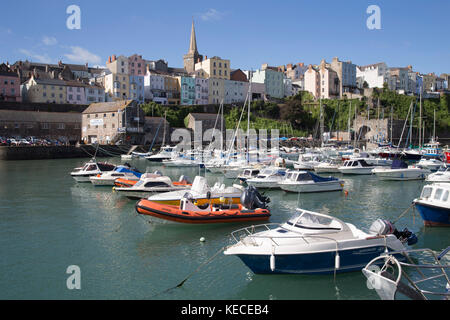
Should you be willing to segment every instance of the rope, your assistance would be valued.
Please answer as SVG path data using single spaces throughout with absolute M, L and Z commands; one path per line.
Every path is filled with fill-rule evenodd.
M 396 220 L 392 223 L 394 224 L 401 218 L 413 207 L 414 207 L 414 203 L 413 203 L 409 206 L 411 207 L 408 207 Z
M 192 276 L 196 273 L 205 265 L 209 263 L 220 253 L 227 247 L 225 246 L 221 248 L 213 255 L 213 256 L 203 263 L 198 267 L 182 281 L 180 283 L 173 287 L 167 289 L 150 297 L 151 298 L 153 298 L 159 295 L 166 293 L 182 286 L 183 286 L 186 281 Z

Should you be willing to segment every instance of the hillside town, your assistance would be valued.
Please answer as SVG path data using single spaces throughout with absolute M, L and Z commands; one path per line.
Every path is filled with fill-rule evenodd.
M 3 114 L 0 118 L 0 136 L 23 136 L 36 135 L 43 136 L 42 132 L 36 132 L 36 127 L 46 130 L 55 129 L 57 133 L 72 126 L 70 135 L 62 135 L 64 140 L 72 142 L 82 140 L 86 143 L 99 140 L 97 136 L 92 141 L 88 134 L 73 134 L 73 130 L 82 130 L 81 121 L 75 121 L 73 112 L 77 112 L 79 117 L 92 104 L 112 104 L 106 107 L 98 105 L 99 110 L 105 108 L 109 110 L 117 105 L 128 105 L 130 100 L 137 106 L 147 103 L 154 103 L 165 106 L 193 106 L 244 103 L 250 91 L 252 101 L 258 100 L 280 102 L 284 98 L 294 96 L 301 92 L 309 92 L 315 100 L 324 99 L 362 99 L 370 89 L 385 87 L 400 94 L 428 98 L 438 98 L 449 91 L 449 74 L 420 73 L 410 65 L 399 67 L 389 66 L 383 62 L 360 66 L 350 61 L 342 61 L 336 56 L 329 61 L 322 59 L 318 64 L 302 62 L 276 66 L 264 64 L 257 70 L 244 70 L 225 57 L 204 55 L 199 52 L 195 30 L 194 21 L 192 21 L 188 51 L 183 57 L 183 67 L 171 67 L 164 59 L 148 60 L 141 53 L 129 56 L 113 54 L 108 57 L 104 67 L 64 63 L 60 61 L 56 64 L 37 63 L 26 60 L 13 63 L 6 62 L 0 65 L 0 110 Z M 33 113 L 39 111 L 64 112 L 67 116 L 59 116 L 60 122 L 52 124 L 49 117 L 33 122 Z M 112 134 L 105 134 L 105 143 L 114 141 Z M 142 115 L 141 131 L 146 124 Z M 83 127 L 84 132 L 88 131 L 89 124 Z M 110 127 L 117 132 L 122 128 Z M 95 105 L 88 110 L 96 109 Z M 137 122 L 135 130 L 140 126 Z

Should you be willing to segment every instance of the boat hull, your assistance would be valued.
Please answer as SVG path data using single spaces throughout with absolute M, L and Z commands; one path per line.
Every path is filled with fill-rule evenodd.
M 336 250 L 314 253 L 292 254 L 275 254 L 275 269 L 272 271 L 270 264 L 271 255 L 259 255 L 239 254 L 237 255 L 249 269 L 256 274 L 333 274 L 335 271 L 335 262 Z M 339 250 L 340 262 L 340 267 L 336 269 L 336 273 L 350 272 L 355 271 L 360 271 L 368 262 L 377 257 L 385 251 L 385 247 L 380 245 L 371 247 L 343 250 Z
M 173 206 L 163 205 L 143 199 L 136 204 L 136 211 L 145 217 L 148 221 L 152 222 L 160 220 L 174 222 L 192 224 L 230 223 L 237 222 L 263 221 L 270 219 L 270 213 L 267 209 L 247 210 L 232 209 L 214 213 L 215 212 L 204 212 L 198 213 L 181 211 L 178 206 Z
M 280 187 L 278 183 L 278 181 L 259 181 L 251 179 L 247 179 L 246 182 L 247 184 L 255 187 L 259 189 L 279 189 Z
M 90 177 L 93 176 L 97 175 L 99 173 L 94 173 L 96 174 L 88 174 L 80 175 L 72 174 L 73 179 L 78 182 L 84 183 L 88 183 L 91 182 Z
M 424 226 L 441 226 L 450 227 L 450 209 L 423 203 L 419 201 L 415 202 L 415 206 L 419 212 L 424 222 Z
M 387 170 L 380 170 L 376 169 L 372 171 L 379 179 L 384 180 L 399 180 L 397 181 L 405 180 L 421 180 L 425 179 L 427 175 L 422 171 L 418 170 L 397 170 L 393 169 Z
M 342 174 L 351 175 L 349 174 L 356 175 L 371 175 L 372 173 L 372 169 L 374 168 L 339 168 L 339 170 Z
M 279 186 L 282 190 L 289 192 L 306 193 L 320 192 L 341 191 L 343 190 L 343 182 L 338 181 L 334 181 L 329 183 L 319 183 L 321 182 L 305 184 L 295 183 L 280 183 Z

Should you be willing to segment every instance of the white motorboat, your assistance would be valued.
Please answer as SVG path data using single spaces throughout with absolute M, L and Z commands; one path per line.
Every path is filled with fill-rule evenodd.
M 177 147 L 166 146 L 162 148 L 161 148 L 160 152 L 157 153 L 157 154 L 146 156 L 145 157 L 148 161 L 153 162 L 159 163 L 163 161 L 164 160 L 168 160 L 172 158 L 176 152 Z
M 446 165 L 447 164 L 438 157 L 432 156 L 427 156 L 425 154 L 417 164 L 417 166 L 419 166 L 428 169 L 432 171 L 436 171 L 440 169 L 441 167 L 445 167 Z
M 404 161 L 398 160 L 393 160 L 393 165 L 389 168 L 376 168 L 372 170 L 375 175 L 382 180 L 424 180 L 431 171 L 427 169 L 412 165 L 408 166 Z
M 393 161 L 392 159 L 387 159 L 377 156 L 370 155 L 369 153 L 365 152 L 359 152 L 359 151 L 355 153 L 347 160 L 364 159 L 365 161 L 368 165 L 377 167 L 378 166 L 391 166 Z
M 437 172 L 429 174 L 426 179 L 427 182 L 444 182 L 450 183 L 450 167 L 441 167 Z
M 119 165 L 112 171 L 104 172 L 89 178 L 92 184 L 98 186 L 113 186 L 116 179 L 123 178 L 129 180 L 135 180 L 135 181 L 139 180 L 142 174 L 136 168 L 132 168 L 128 165 Z
M 344 174 L 366 175 L 372 175 L 372 170 L 376 167 L 370 165 L 363 159 L 354 159 L 350 160 L 346 160 L 342 166 L 338 168 L 339 171 Z
M 280 188 L 278 183 L 284 179 L 286 172 L 286 168 L 272 167 L 267 167 L 262 169 L 260 173 L 255 177 L 246 180 L 246 183 L 253 186 L 257 188 Z
M 285 191 L 303 193 L 319 192 L 334 191 L 343 191 L 344 181 L 338 179 L 333 177 L 322 177 L 308 171 L 288 171 L 286 174 L 286 178 L 279 182 L 280 188 Z
M 255 177 L 260 173 L 261 169 L 262 168 L 247 168 L 243 170 L 241 174 L 239 174 L 237 178 L 241 180 L 241 181 L 245 181 L 248 179 L 254 178 Z
M 140 180 L 132 186 L 128 187 L 114 187 L 113 190 L 121 195 L 125 196 L 130 199 L 138 199 L 145 198 L 153 194 L 158 193 L 162 193 L 174 191 L 181 190 L 185 191 L 191 188 L 190 182 L 185 180 L 177 183 L 172 181 L 169 176 L 164 176 L 157 174 L 147 173 L 142 175 Z
M 235 184 L 231 187 L 226 187 L 225 185 L 218 182 L 211 187 L 209 187 L 205 178 L 201 176 L 196 176 L 190 190 L 188 190 L 191 198 L 197 201 L 200 206 L 208 202 L 217 203 L 221 203 L 221 200 L 232 199 L 232 203 L 238 204 L 242 193 L 243 187 Z M 167 192 L 153 195 L 147 198 L 148 200 L 160 203 L 174 205 L 179 205 L 181 200 L 185 195 L 187 191 L 183 190 L 176 190 L 178 191 Z
M 83 166 L 76 168 L 70 173 L 73 178 L 78 182 L 90 182 L 90 177 L 95 176 L 104 172 L 113 171 L 116 167 L 115 165 L 106 163 L 98 162 L 94 159 L 92 159 Z
M 314 167 L 320 164 L 323 159 L 323 156 L 319 153 L 306 153 L 304 154 L 300 154 L 298 159 L 297 161 L 293 163 L 294 169 L 305 170 L 314 170 Z
M 340 173 L 339 168 L 342 164 L 341 161 L 340 161 L 336 159 L 329 159 L 328 161 L 322 162 L 314 167 L 314 171 L 318 173 Z
M 299 215 L 282 224 L 268 224 L 243 228 L 232 233 L 232 237 L 236 243 L 227 247 L 223 254 L 228 255 L 236 255 L 256 274 L 290 273 L 295 274 L 328 274 L 336 272 L 360 271 L 368 262 L 384 252 L 395 251 L 401 251 L 405 249 L 404 243 L 413 244 L 415 236 L 406 229 L 399 233 L 390 222 L 379 219 L 372 224 L 368 232 L 364 232 L 353 225 L 331 216 L 297 208 Z
M 425 185 L 419 198 L 413 200 L 415 207 L 419 212 L 424 222 L 424 226 L 443 226 L 450 227 L 450 183 L 434 183 L 429 185 Z

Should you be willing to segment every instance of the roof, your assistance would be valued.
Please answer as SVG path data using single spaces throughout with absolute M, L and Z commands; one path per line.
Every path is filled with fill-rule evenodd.
M 108 102 L 94 103 L 89 105 L 89 106 L 83 113 L 83 114 L 94 113 L 115 112 L 119 110 L 122 110 L 129 106 L 133 104 L 134 100 L 119 100 L 121 101 Z
M 33 111 L 11 110 L 0 110 L 0 118 L 4 121 L 18 122 L 22 121 L 27 122 L 43 122 L 47 123 L 60 122 L 81 122 L 81 114 L 73 112 L 49 112 Z

